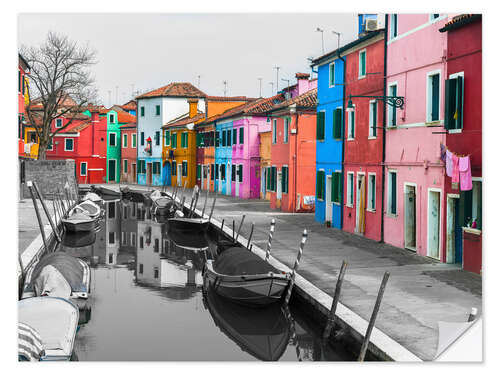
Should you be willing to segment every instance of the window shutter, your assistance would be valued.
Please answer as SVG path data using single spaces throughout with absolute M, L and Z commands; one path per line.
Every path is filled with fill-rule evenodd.
M 244 129 L 242 126 L 239 131 L 239 143 L 242 144 L 244 143 Z
M 455 129 L 453 116 L 455 108 L 455 101 L 454 94 L 456 90 L 456 79 L 449 79 L 445 81 L 445 118 L 444 124 L 445 129 Z
M 325 112 L 318 112 L 317 115 L 317 140 L 324 140 L 325 122 Z
M 341 139 L 342 121 L 342 109 L 338 108 L 339 109 L 335 109 L 334 114 L 334 123 L 333 130 L 334 128 L 334 133 L 333 135 L 335 139 Z
M 463 127 L 463 114 L 462 116 L 463 110 L 463 77 L 459 76 L 458 75 L 456 83 L 457 87 L 456 93 L 457 91 L 456 100 L 456 109 L 457 113 L 456 126 L 457 129 L 462 129 Z
M 333 172 L 332 175 L 332 183 L 331 198 L 332 202 L 334 202 L 338 203 L 339 201 L 338 196 L 339 198 L 339 175 L 341 175 L 337 172 Z

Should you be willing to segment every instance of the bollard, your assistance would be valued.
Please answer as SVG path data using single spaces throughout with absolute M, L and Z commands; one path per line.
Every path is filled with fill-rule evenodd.
M 375 322 L 381 303 L 382 299 L 388 279 L 390 274 L 389 272 L 385 272 L 383 279 L 380 286 L 378 294 L 372 314 L 363 341 L 358 359 L 358 361 L 363 361 L 370 341 L 370 338 Z
M 471 322 L 475 320 L 477 315 L 478 310 L 476 310 L 478 309 L 473 307 L 471 310 L 471 314 L 470 312 L 468 319 L 468 322 Z
M 335 316 L 336 310 L 340 296 L 341 288 L 347 265 L 347 263 L 344 259 L 338 277 L 336 286 L 334 296 L 328 318 L 327 324 L 323 333 L 323 340 L 327 340 L 330 335 L 331 331 L 335 324 L 336 314 Z
M 41 233 L 44 246 L 45 250 L 45 252 L 48 252 L 48 248 L 46 239 L 45 234 L 44 227 L 39 211 L 34 192 L 33 193 L 32 181 L 27 181 L 26 183 L 30 193 L 33 203 L 34 207 Z
M 47 217 L 53 231 L 56 239 L 59 244 L 61 240 L 61 239 L 58 232 L 56 227 L 48 210 L 42 197 L 35 181 L 32 181 L 32 185 L 36 194 L 40 200 L 43 209 Z
M 251 229 L 247 244 L 247 251 L 249 248 L 250 244 L 254 229 L 254 227 L 255 223 L 253 222 L 252 221 Z
M 242 217 L 242 219 L 238 228 L 237 234 L 236 236 L 235 241 L 236 243 L 240 234 L 241 229 L 246 216 L 245 213 Z
M 206 194 L 206 198 L 204 203 L 201 217 L 204 218 L 204 214 L 205 212 L 206 206 L 209 196 L 209 190 L 207 190 Z
M 288 304 L 291 296 L 292 291 L 295 281 L 296 274 L 299 267 L 300 262 L 304 247 L 308 235 L 306 229 L 304 229 L 301 242 L 299 248 L 298 254 L 293 268 L 291 278 L 285 299 L 285 304 Z
M 209 217 L 209 222 L 210 222 L 214 209 L 217 196 L 217 193 L 215 193 L 215 197 L 214 197 L 212 205 L 211 210 Z
M 276 222 L 274 218 L 271 221 L 271 225 L 269 234 L 265 260 L 268 261 L 270 255 L 273 236 L 275 229 L 275 224 Z

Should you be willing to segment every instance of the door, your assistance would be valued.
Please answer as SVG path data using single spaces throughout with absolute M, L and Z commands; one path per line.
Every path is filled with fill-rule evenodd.
M 146 176 L 146 184 L 148 185 L 152 185 L 152 163 L 147 163 L 146 166 L 147 167 L 146 170 L 147 175 Z
M 219 164 L 219 174 L 218 185 L 218 189 L 219 193 L 222 193 L 223 181 L 223 177 L 222 179 L 223 173 L 222 175 L 223 169 L 223 164 Z
M 405 248 L 416 251 L 416 197 L 415 186 L 409 186 L 408 184 L 405 188 L 405 200 L 404 204 L 405 214 Z
M 326 180 L 325 205 L 325 221 L 329 221 L 331 224 L 332 218 L 332 211 L 333 207 L 332 200 L 332 191 L 333 187 L 332 180 L 332 175 L 328 175 Z
M 428 244 L 427 255 L 434 258 L 439 258 L 440 227 L 440 192 L 436 191 L 429 191 L 428 202 Z
M 177 164 L 177 186 L 181 187 L 182 185 L 182 163 L 178 163 L 180 164 Z
M 108 182 L 114 182 L 116 179 L 116 160 L 108 160 Z
M 365 174 L 357 174 L 356 195 L 356 227 L 355 231 L 358 233 L 364 233 L 365 219 L 365 178 Z
M 199 164 L 200 170 L 200 175 L 201 173 L 200 179 L 201 177 L 201 182 L 200 186 L 202 190 L 203 189 L 205 185 L 204 186 L 206 175 L 206 173 L 205 166 L 201 164 L 200 166 Z
M 163 185 L 170 186 L 171 184 L 171 166 L 170 162 L 167 161 L 164 166 L 163 169 Z
M 447 263 L 462 263 L 462 233 L 460 225 L 459 216 L 459 196 L 449 194 L 447 201 L 447 222 L 446 245 L 446 249 L 447 253 L 446 260 Z
M 136 181 L 137 172 L 136 167 L 136 163 L 133 163 L 132 166 L 132 174 L 131 178 L 132 180 L 131 182 L 135 183 Z
M 231 178 L 232 180 L 231 171 L 231 164 L 227 162 L 227 166 L 226 171 L 227 171 L 226 176 L 226 195 L 231 195 Z
M 239 183 L 240 173 L 240 166 L 242 165 L 237 165 L 236 168 L 235 185 L 235 196 L 238 197 L 239 197 L 239 187 L 240 181 Z
M 282 172 L 280 169 L 277 173 L 277 177 L 276 196 L 276 206 L 277 208 L 281 208 L 282 190 Z
M 209 191 L 210 189 L 210 182 L 211 176 L 210 169 L 210 165 L 209 163 L 206 167 L 206 172 L 207 176 L 206 181 L 206 190 Z

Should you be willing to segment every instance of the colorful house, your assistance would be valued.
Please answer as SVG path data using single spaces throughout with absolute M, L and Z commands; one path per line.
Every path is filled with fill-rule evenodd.
M 311 85 L 298 85 L 297 96 L 293 96 L 281 103 L 276 104 L 265 113 L 271 118 L 271 166 L 268 170 L 267 177 L 267 189 L 270 193 L 270 207 L 287 212 L 314 212 L 315 185 L 310 182 L 315 179 L 316 169 L 315 161 L 316 155 L 316 118 L 317 88 L 310 89 L 318 80 L 313 80 Z M 297 75 L 298 82 L 303 79 L 307 81 L 308 75 Z
M 446 62 L 447 50 L 447 35 L 439 32 L 447 20 L 447 16 L 438 14 L 390 14 L 386 26 L 388 31 L 387 50 L 387 71 L 386 96 L 404 96 L 404 107 L 386 106 L 386 139 L 384 173 L 385 177 L 384 222 L 383 237 L 385 242 L 401 248 L 406 248 L 418 254 L 445 261 L 446 225 L 446 210 L 444 165 L 440 158 L 440 144 L 446 144 L 446 135 L 444 131 Z
M 271 164 L 271 126 L 270 122 L 266 122 L 264 125 L 259 128 L 259 148 L 260 170 L 260 193 L 259 195 L 260 199 L 270 200 L 270 192 L 267 191 L 267 171 L 270 170 Z
M 136 160 L 137 156 L 137 128 L 136 123 L 132 122 L 120 125 L 121 139 L 121 170 L 120 181 L 123 183 L 131 183 L 135 184 L 137 181 L 137 164 Z
M 18 54 L 18 155 L 23 158 L 37 159 L 38 155 L 38 137 L 35 129 L 33 126 L 29 126 L 25 107 L 29 102 L 29 98 L 28 91 L 29 81 L 27 77 L 29 74 L 30 67 L 21 54 Z
M 472 180 L 472 189 L 464 191 L 453 186 L 451 178 L 445 175 L 444 180 L 444 189 L 446 209 L 446 242 L 442 260 L 448 263 L 461 263 L 464 269 L 471 272 L 480 273 L 482 269 L 482 19 L 481 15 L 466 14 L 454 17 L 438 30 L 447 38 L 445 87 L 444 120 L 446 147 L 452 152 L 459 155 L 469 155 Z M 471 220 L 477 223 L 468 227 L 467 225 Z
M 161 130 L 162 126 L 179 117 L 189 111 L 189 106 L 188 99 L 199 99 L 198 104 L 198 109 L 201 110 L 205 108 L 205 94 L 190 83 L 172 83 L 136 97 L 139 112 L 137 119 L 138 149 L 137 158 L 138 168 L 137 183 L 143 185 L 151 185 L 160 186 L 163 182 L 163 178 L 167 179 L 173 173 L 172 169 L 168 170 L 168 162 L 162 168 L 162 153 Z
M 124 111 L 109 110 L 106 114 L 107 122 L 107 168 L 106 183 L 120 183 L 121 157 L 121 126 L 132 123 L 135 124 L 136 120 L 136 117 Z

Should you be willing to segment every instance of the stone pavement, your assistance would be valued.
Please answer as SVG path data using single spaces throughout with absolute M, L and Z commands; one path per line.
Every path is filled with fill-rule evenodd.
M 18 244 L 19 254 L 22 254 L 33 240 L 40 234 L 40 230 L 35 211 L 31 198 L 29 198 L 18 201 Z M 44 212 L 39 199 L 37 202 L 41 217 L 44 225 L 49 224 L 49 222 Z M 53 215 L 53 210 L 52 201 L 46 200 L 45 203 L 51 215 Z
M 271 210 L 267 200 L 241 200 L 233 197 L 218 195 L 214 215 L 219 220 L 225 219 L 225 225 L 231 225 L 234 219 L 236 231 L 242 215 L 247 215 L 241 234 L 247 239 L 250 232 L 251 223 L 256 222 L 252 241 L 262 248 L 266 248 L 271 218 L 276 218 L 276 228 L 272 243 L 272 256 L 292 268 L 296 256 L 303 229 L 307 229 L 309 234 L 300 265 L 299 274 L 327 293 L 333 295 L 337 277 L 342 261 L 346 260 L 348 264 L 340 299 L 343 304 L 365 319 L 369 320 L 384 272 L 389 270 L 390 276 L 376 323 L 376 327 L 425 361 L 434 359 L 438 343 L 438 321 L 459 322 L 466 321 L 472 307 L 476 307 L 481 315 L 482 307 L 482 282 L 480 276 L 461 270 L 459 266 L 443 264 L 426 257 L 419 256 L 409 251 L 373 241 L 360 236 L 324 226 L 314 220 L 314 214 L 292 214 Z M 203 207 L 205 195 L 202 191 L 197 208 Z M 188 189 L 186 193 L 188 204 L 192 192 Z M 211 198 L 207 205 L 207 211 L 211 210 Z M 140 186 L 146 190 L 150 187 Z

